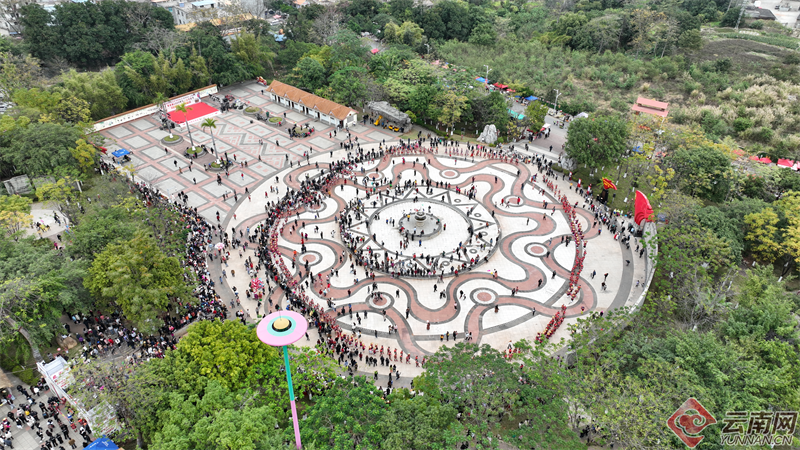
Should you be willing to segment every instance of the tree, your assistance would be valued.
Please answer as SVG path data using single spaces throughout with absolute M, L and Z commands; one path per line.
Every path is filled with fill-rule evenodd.
M 675 170 L 678 187 L 686 193 L 691 195 L 695 195 L 701 198 L 717 202 L 723 201 L 729 189 L 731 167 L 729 157 L 717 146 L 711 143 L 705 143 L 695 147 L 686 147 L 677 149 L 667 160 L 667 165 Z
M 678 47 L 693 50 L 698 50 L 702 47 L 703 43 L 701 35 L 700 30 L 694 29 L 693 29 L 682 32 L 678 38 Z
M 8 52 L 0 52 L 0 84 L 0 92 L 4 98 L 12 98 L 15 91 L 22 89 L 29 89 L 39 84 L 39 80 L 41 76 L 41 68 L 37 59 L 29 55 L 23 56 L 18 56 Z
M 59 179 L 54 182 L 43 183 L 36 188 L 36 195 L 39 200 L 45 202 L 50 206 L 56 207 L 63 212 L 63 207 L 68 201 L 76 187 L 76 180 L 68 176 Z
M 272 66 L 272 62 L 276 55 L 261 43 L 261 40 L 254 34 L 248 31 L 244 31 L 238 35 L 235 39 L 231 39 L 231 51 L 249 70 L 252 77 L 261 76 L 265 74 L 267 65 Z
M 426 372 L 415 379 L 413 386 L 444 405 L 448 405 L 462 413 L 461 422 L 475 434 L 475 445 L 496 448 L 497 442 L 492 437 L 496 427 L 504 417 L 512 413 L 512 407 L 520 401 L 520 371 L 516 365 L 508 364 L 501 354 L 487 345 L 480 346 L 459 342 L 453 347 L 442 347 L 430 357 L 426 365 Z
M 456 410 L 451 406 L 444 406 L 437 401 L 427 396 L 417 396 L 410 398 L 407 390 L 396 390 L 390 397 L 390 406 L 382 415 L 380 419 L 374 426 L 375 432 L 382 437 L 379 448 L 386 450 L 401 450 L 408 449 L 429 450 L 449 448 L 453 448 L 463 440 L 464 433 L 462 428 L 456 420 Z
M 323 448 L 351 449 L 374 448 L 379 445 L 382 439 L 373 427 L 382 417 L 388 407 L 381 398 L 382 390 L 370 384 L 361 376 L 353 381 L 337 379 L 323 397 L 317 397 L 317 402 L 306 411 L 308 417 L 299 424 L 303 442 Z
M 404 44 L 413 48 L 418 46 L 422 43 L 424 30 L 415 23 L 410 21 L 405 21 L 399 26 L 392 22 L 387 23 L 384 29 L 384 40 L 389 43 Z
M 89 123 L 91 120 L 91 112 L 87 101 L 73 96 L 66 96 L 61 99 L 53 112 L 60 120 L 60 122 L 77 125 Z
M 270 408 L 265 406 L 256 406 L 251 399 L 241 394 L 229 392 L 216 381 L 210 381 L 200 395 L 187 395 L 175 392 L 168 395 L 168 406 L 159 413 L 162 426 L 155 434 L 151 448 L 155 450 L 199 449 L 212 448 L 231 450 L 254 450 L 262 448 L 284 448 L 282 436 L 274 432 L 278 422 Z
M 78 98 L 88 102 L 92 119 L 97 120 L 108 117 L 123 111 L 127 103 L 127 99 L 118 83 L 113 70 L 108 69 L 98 72 L 78 72 L 73 69 L 61 75 L 61 83 L 64 91 L 70 93 Z
M 23 225 L 27 225 L 32 221 L 31 208 L 31 199 L 27 197 L 23 197 L 18 195 L 4 195 L 0 197 L 0 227 L 5 228 L 8 234 L 12 235 L 20 231 Z
M 114 305 L 120 308 L 127 319 L 145 333 L 150 333 L 159 328 L 159 316 L 167 307 L 171 299 L 187 302 L 194 300 L 177 257 L 166 257 L 153 238 L 146 235 L 142 232 L 137 232 L 132 240 L 109 245 L 92 263 L 85 285 L 99 301 L 99 306 L 110 308 Z
M 311 348 L 291 346 L 289 350 L 291 363 L 293 388 L 298 397 L 308 396 L 308 400 L 312 401 L 325 394 L 329 387 L 328 382 L 338 376 L 339 368 L 334 359 Z M 290 419 L 290 412 L 285 409 L 290 400 L 283 359 L 279 357 L 273 357 L 265 362 L 255 364 L 249 374 L 249 379 L 244 383 L 253 393 L 258 403 L 272 408 L 279 420 L 284 421 Z
M 585 164 L 592 167 L 604 165 L 621 157 L 627 149 L 628 129 L 625 121 L 612 116 L 595 115 L 595 117 L 575 119 L 570 125 L 567 136 L 566 152 L 568 156 L 579 164 Z
M 322 12 L 313 22 L 312 29 L 315 37 L 314 41 L 319 44 L 324 45 L 331 45 L 334 41 L 338 33 L 343 30 L 344 16 L 340 10 L 338 5 L 331 5 L 324 8 Z
M 771 263 L 778 259 L 782 251 L 782 246 L 778 239 L 778 227 L 779 217 L 773 208 L 767 207 L 757 213 L 752 213 L 744 216 L 744 222 L 748 230 L 745 238 L 748 242 L 751 251 L 761 262 Z
M 204 131 L 207 128 L 209 128 L 209 134 L 211 135 L 214 152 L 216 152 L 216 146 L 215 139 L 213 134 L 213 130 L 216 129 L 216 121 L 215 119 L 207 118 L 202 122 L 201 127 Z
M 189 123 L 186 114 L 194 108 L 188 107 L 185 103 L 181 103 L 175 107 L 175 110 L 183 113 L 184 123 L 188 132 L 192 148 L 195 148 L 192 137 Z
M 450 130 L 456 123 L 460 121 L 462 115 L 466 109 L 468 100 L 466 96 L 456 94 L 455 92 L 449 90 L 440 94 L 441 106 L 441 111 L 439 115 L 438 120 L 444 124 Z
M 298 87 L 313 91 L 322 88 L 326 81 L 325 70 L 322 64 L 317 59 L 310 57 L 303 57 L 297 64 L 293 71 L 293 76 L 296 81 Z
M 215 381 L 228 390 L 234 391 L 245 387 L 257 368 L 279 358 L 277 350 L 264 344 L 258 339 L 255 329 L 243 325 L 237 321 L 199 321 L 190 326 L 185 337 L 180 340 L 177 350 L 168 355 L 171 382 L 185 392 L 198 392 L 199 378 Z
M 362 105 L 366 97 L 367 92 L 365 79 L 368 75 L 365 69 L 358 67 L 347 67 L 334 73 L 329 79 L 329 86 L 327 89 L 328 96 L 336 102 L 348 105 Z
M 54 250 L 52 245 L 47 241 L 30 237 L 13 241 L 0 234 L 0 312 L 0 341 L 13 338 L 19 331 L 30 345 L 38 360 L 38 345 L 48 345 L 61 327 L 58 319 L 65 311 L 76 312 L 86 312 L 90 305 L 88 294 L 81 284 L 86 275 L 87 262 L 65 258 L 62 252 Z
M 589 33 L 595 48 L 596 48 L 599 55 L 605 50 L 607 50 L 614 46 L 618 47 L 622 26 L 622 18 L 616 14 L 607 15 L 595 18 L 589 21 L 585 28 Z
M 75 127 L 69 127 L 51 123 L 32 123 L 16 129 L 7 136 L 11 141 L 9 146 L 4 148 L 2 158 L 15 166 L 18 173 L 22 173 L 34 176 L 52 173 L 59 166 L 77 167 L 77 162 L 72 155 L 70 150 L 81 136 L 80 130 Z
M 545 122 L 545 118 L 548 112 L 549 108 L 547 105 L 542 102 L 537 101 L 533 101 L 525 108 L 525 115 L 527 124 L 527 128 L 534 132 L 536 132 L 541 129 Z
M 95 165 L 95 159 L 97 152 L 94 146 L 82 139 L 76 140 L 76 147 L 71 150 L 72 155 L 76 160 L 80 169 L 83 173 L 88 175 L 93 169 Z

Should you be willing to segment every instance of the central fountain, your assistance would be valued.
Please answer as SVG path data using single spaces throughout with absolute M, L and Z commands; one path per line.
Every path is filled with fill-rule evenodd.
M 438 235 L 442 230 L 442 223 L 440 219 L 434 215 L 426 212 L 422 208 L 414 212 L 407 214 L 401 217 L 398 230 L 403 236 L 413 240 L 425 240 L 430 239 Z

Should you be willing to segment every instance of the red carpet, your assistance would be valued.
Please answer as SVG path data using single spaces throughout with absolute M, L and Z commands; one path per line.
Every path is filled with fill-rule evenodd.
M 209 115 L 214 115 L 220 112 L 217 109 L 204 103 L 201 102 L 186 106 L 187 110 L 184 120 L 184 113 L 180 111 L 172 111 L 169 115 L 170 119 L 174 121 L 177 124 L 181 124 L 185 121 L 192 123 L 197 120 Z

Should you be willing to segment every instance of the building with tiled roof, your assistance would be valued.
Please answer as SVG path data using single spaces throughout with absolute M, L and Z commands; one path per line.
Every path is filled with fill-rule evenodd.
M 265 90 L 270 96 L 272 101 L 288 107 L 318 120 L 322 122 L 341 127 L 352 126 L 356 124 L 358 117 L 357 111 L 345 106 L 304 91 L 300 89 L 276 80 L 274 80 Z

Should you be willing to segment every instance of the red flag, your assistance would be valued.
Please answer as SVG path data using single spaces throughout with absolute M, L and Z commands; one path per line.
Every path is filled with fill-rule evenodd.
M 615 184 L 610 180 L 604 177 L 602 179 L 604 189 L 610 189 L 617 190 L 617 188 Z
M 641 191 L 637 190 L 636 192 L 635 207 L 635 223 L 640 224 L 644 221 L 653 222 L 653 214 L 654 212 L 647 197 Z

